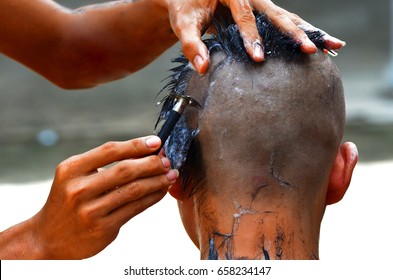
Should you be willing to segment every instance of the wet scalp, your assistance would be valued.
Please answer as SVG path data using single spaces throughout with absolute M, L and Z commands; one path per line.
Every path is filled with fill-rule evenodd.
M 182 56 L 175 59 L 180 65 L 172 69 L 173 73 L 165 89 L 169 89 L 172 93 L 192 95 L 202 106 L 202 110 L 188 109 L 164 147 L 173 166 L 180 169 L 184 182 L 189 182 L 189 176 L 195 176 L 193 185 L 201 185 L 197 182 L 204 181 L 207 173 L 220 167 L 224 173 L 229 171 L 228 178 L 232 176 L 234 170 L 238 170 L 236 176 L 242 175 L 242 171 L 258 168 L 270 174 L 273 180 L 289 181 L 281 176 L 295 160 L 297 172 L 309 167 L 310 158 L 314 156 L 325 166 L 315 166 L 315 170 L 326 170 L 330 165 L 343 133 L 345 116 L 342 84 L 338 70 L 330 58 L 321 51 L 314 55 L 306 55 L 301 52 L 297 43 L 274 28 L 264 15 L 256 15 L 259 31 L 265 44 L 266 62 L 256 63 L 247 55 L 236 26 L 232 24 L 217 25 L 218 34 L 204 41 L 211 53 L 211 65 L 206 75 L 199 76 Z M 318 46 L 322 46 L 321 33 L 309 33 L 310 37 Z M 164 105 L 160 118 L 165 120 L 165 115 L 172 104 L 169 99 Z M 310 180 L 322 180 L 326 175 L 314 172 Z

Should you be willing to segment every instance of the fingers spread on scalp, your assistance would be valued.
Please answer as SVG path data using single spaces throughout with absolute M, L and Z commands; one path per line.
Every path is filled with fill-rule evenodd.
M 309 23 L 303 20 L 298 16 L 294 14 L 291 15 L 295 16 L 298 19 L 297 22 L 298 27 L 305 31 L 319 31 L 323 36 L 322 38 L 324 42 L 324 46 L 329 50 L 335 50 L 345 46 L 346 44 L 345 42 L 326 33 L 325 31 L 315 27 Z
M 254 61 L 260 62 L 264 60 L 264 54 L 263 54 L 261 38 L 257 30 L 255 17 L 253 13 L 253 10 L 248 0 L 235 1 L 231 0 L 225 0 L 227 1 L 222 1 L 224 5 L 228 5 L 230 9 L 235 22 L 237 25 L 245 46 L 247 53 L 252 57 Z
M 301 44 L 301 50 L 306 53 L 316 53 L 317 49 L 314 43 L 310 40 L 306 34 L 299 26 L 303 20 L 296 15 L 289 12 L 284 9 L 280 8 L 270 1 L 258 1 L 254 0 L 252 3 L 254 8 L 260 12 L 265 13 L 273 24 L 283 32 L 286 33 Z
M 204 43 L 201 42 L 200 36 L 198 31 L 190 27 L 190 28 L 183 30 L 179 38 L 182 45 L 182 50 L 184 55 L 192 64 L 195 69 L 199 74 L 203 74 L 207 71 L 209 64 L 209 58 L 208 51 Z
M 195 69 L 201 74 L 205 73 L 208 68 L 209 60 L 208 51 L 201 39 L 203 32 L 205 32 L 211 21 L 211 13 L 214 11 L 209 11 L 209 9 L 192 7 L 185 4 L 175 11 L 178 11 L 170 16 L 172 29 L 177 37 L 178 37 L 181 44 L 183 53 L 187 59 L 191 62 Z
M 345 46 L 346 44 L 345 42 L 326 33 L 322 31 L 324 34 L 323 38 L 325 47 L 330 50 L 335 50 L 340 49 L 340 48 Z
M 208 51 L 205 45 L 201 40 L 201 31 L 196 24 L 185 24 L 184 27 L 179 30 L 178 36 L 182 46 L 182 51 L 185 56 L 193 65 L 193 66 L 198 73 L 203 74 L 207 71 L 209 63 L 209 58 Z
M 295 40 L 301 43 L 300 49 L 306 53 L 314 53 L 318 50 L 315 45 L 309 38 L 305 32 L 295 23 L 293 19 L 292 19 L 287 15 L 285 10 L 279 9 L 272 15 L 268 15 L 274 25 L 278 27 L 282 32 L 286 33 Z

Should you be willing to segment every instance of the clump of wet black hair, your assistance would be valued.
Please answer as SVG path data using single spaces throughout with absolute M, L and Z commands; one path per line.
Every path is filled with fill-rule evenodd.
M 203 40 L 209 51 L 209 54 L 212 55 L 217 52 L 224 52 L 229 59 L 251 64 L 255 63 L 247 53 L 245 48 L 237 26 L 231 19 L 225 19 L 221 18 L 219 23 L 216 19 L 214 23 L 217 30 L 217 34 Z M 279 30 L 262 14 L 255 14 L 258 31 L 262 39 L 265 56 L 265 60 L 272 58 L 277 58 L 289 60 L 293 59 L 303 54 L 300 49 L 301 44 Z M 184 116 L 183 115 L 165 144 L 165 149 L 166 155 L 170 160 L 173 168 L 180 169 L 187 158 L 189 148 L 198 132 L 197 130 L 191 130 L 186 124 Z M 169 81 L 160 92 L 167 91 L 174 95 L 185 95 L 190 77 L 194 70 L 188 60 L 182 55 L 173 59 L 173 63 L 180 64 L 170 70 L 172 74 L 168 77 Z M 161 110 L 156 126 L 157 128 L 158 123 L 166 119 L 169 112 L 173 107 L 175 101 L 171 98 L 166 98 Z M 310 39 L 319 49 L 323 49 L 323 34 L 318 31 L 309 32 L 305 31 Z
M 285 59 L 292 59 L 296 56 L 301 54 L 300 47 L 301 44 L 279 30 L 269 21 L 265 15 L 261 14 L 256 14 L 256 23 L 258 31 L 262 39 L 264 53 L 266 59 L 273 57 Z M 249 63 L 255 63 L 247 53 L 238 29 L 237 25 L 227 19 L 220 19 L 221 23 L 215 22 L 214 23 L 217 30 L 217 34 L 205 40 L 204 41 L 211 55 L 218 51 L 224 51 L 228 57 L 230 57 L 238 61 Z M 306 33 L 310 39 L 318 48 L 323 49 L 323 34 L 318 31 L 314 31 L 310 32 L 306 31 Z

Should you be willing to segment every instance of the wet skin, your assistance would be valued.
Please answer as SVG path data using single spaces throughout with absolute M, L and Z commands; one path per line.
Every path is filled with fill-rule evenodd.
M 339 72 L 329 57 L 321 51 L 312 56 L 303 56 L 290 62 L 280 59 L 270 59 L 262 65 L 251 65 L 231 60 L 222 53 L 212 55 L 212 67 L 206 76 L 192 75 L 186 92 L 202 104 L 202 110 L 191 109 L 186 112 L 188 126 L 199 129 L 192 152 L 184 166 L 182 177 L 186 182 L 177 181 L 170 191 L 178 200 L 183 223 L 190 237 L 200 250 L 202 259 L 317 259 L 319 254 L 318 249 L 319 230 L 326 204 L 337 202 L 344 195 L 357 159 L 356 147 L 348 142 L 340 147 L 345 121 L 343 89 Z M 183 184 L 185 191 L 180 190 Z

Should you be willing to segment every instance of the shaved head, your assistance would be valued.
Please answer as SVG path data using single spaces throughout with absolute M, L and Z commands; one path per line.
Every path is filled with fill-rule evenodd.
M 201 109 L 189 109 L 185 115 L 185 121 L 190 130 L 199 131 L 190 148 L 190 153 L 183 166 L 184 172 L 208 181 L 211 191 L 219 192 L 240 186 L 251 194 L 261 184 L 271 184 L 289 188 L 305 189 L 309 185 L 320 187 L 327 178 L 343 134 L 345 115 L 342 83 L 337 69 L 328 56 L 320 52 L 312 56 L 302 56 L 290 61 L 277 58 L 272 58 L 261 64 L 249 64 L 231 59 L 219 52 L 212 56 L 212 66 L 207 74 L 202 77 L 197 74 L 191 76 L 186 93 L 192 96 L 203 105 Z M 185 177 L 183 190 L 190 186 Z
M 259 186 L 279 186 L 278 190 L 290 190 L 296 188 L 300 198 L 303 192 L 323 195 L 321 187 L 326 181 L 343 135 L 345 115 L 343 91 L 342 83 L 337 68 L 328 56 L 320 52 L 311 56 L 300 56 L 290 61 L 277 58 L 272 58 L 260 64 L 250 64 L 234 60 L 221 53 L 217 53 L 212 56 L 212 66 L 207 74 L 202 77 L 196 74 L 191 76 L 186 93 L 192 96 L 203 105 L 201 109 L 189 109 L 185 115 L 185 121 L 190 130 L 199 131 L 190 148 L 190 153 L 183 167 L 184 173 L 183 192 L 188 188 L 206 186 L 197 181 L 191 182 L 187 179 L 188 175 L 209 182 L 209 191 L 220 193 L 240 188 L 252 196 Z
M 264 16 L 258 15 L 257 24 L 265 46 L 266 60 L 262 63 L 255 63 L 247 57 L 235 25 L 218 26 L 218 35 L 207 41 L 211 56 L 210 68 L 206 74 L 201 76 L 190 68 L 188 63 L 180 58 L 175 61 L 184 63 L 175 69 L 169 85 L 172 93 L 190 95 L 201 104 L 201 108 L 188 107 L 166 144 L 165 150 L 174 167 L 179 169 L 181 176 L 179 184 L 182 217 L 187 231 L 199 248 L 209 245 L 209 253 L 201 249 L 204 258 L 216 258 L 216 254 L 229 258 L 265 258 L 274 251 L 276 258 L 317 258 L 317 244 L 299 245 L 295 237 L 307 232 L 313 236 L 319 236 L 319 228 L 323 215 L 331 170 L 341 143 L 345 124 L 345 107 L 342 83 L 338 69 L 329 57 L 321 50 L 312 55 L 301 54 L 298 44 L 271 26 Z M 293 252 L 289 252 L 283 257 L 282 248 L 295 244 L 309 248 L 309 256 L 290 257 Z M 279 240 L 284 234 L 291 235 L 274 248 L 270 240 Z M 317 45 L 321 46 L 319 33 L 308 34 Z M 172 105 L 168 99 L 160 116 L 165 119 L 166 112 Z M 242 229 L 240 222 L 241 218 L 248 226 Z M 300 227 L 291 225 L 292 220 L 296 220 Z M 253 244 L 251 255 L 247 244 Z M 270 220 L 275 226 L 267 227 Z M 187 207 L 187 200 L 193 201 Z M 259 225 L 254 231 L 249 229 Z M 224 253 L 218 248 L 226 248 Z M 233 237 L 238 236 L 239 242 Z
M 201 104 L 202 108 L 189 108 L 166 145 L 166 151 L 175 168 L 184 169 L 190 164 L 193 173 L 206 174 L 212 171 L 221 172 L 228 177 L 234 176 L 240 178 L 243 174 L 259 168 L 260 172 L 270 172 L 278 180 L 285 168 L 290 168 L 294 174 L 304 173 L 306 167 L 309 171 L 309 179 L 321 183 L 326 177 L 342 137 L 345 123 L 345 109 L 342 82 L 337 68 L 330 58 L 321 51 L 311 56 L 300 53 L 297 45 L 274 28 L 263 16 L 257 17 L 259 29 L 268 45 L 266 62 L 254 64 L 241 49 L 242 44 L 233 24 L 223 29 L 219 25 L 219 34 L 216 40 L 209 41 L 211 54 L 211 65 L 204 77 L 191 70 L 186 62 L 178 59 L 183 65 L 176 68 L 170 84 L 173 93 L 190 95 Z M 318 45 L 318 34 L 311 34 Z M 286 180 L 288 184 L 297 185 L 295 177 L 292 183 Z M 239 173 L 239 167 L 245 170 Z M 231 170 L 238 170 L 234 172 L 225 173 Z

